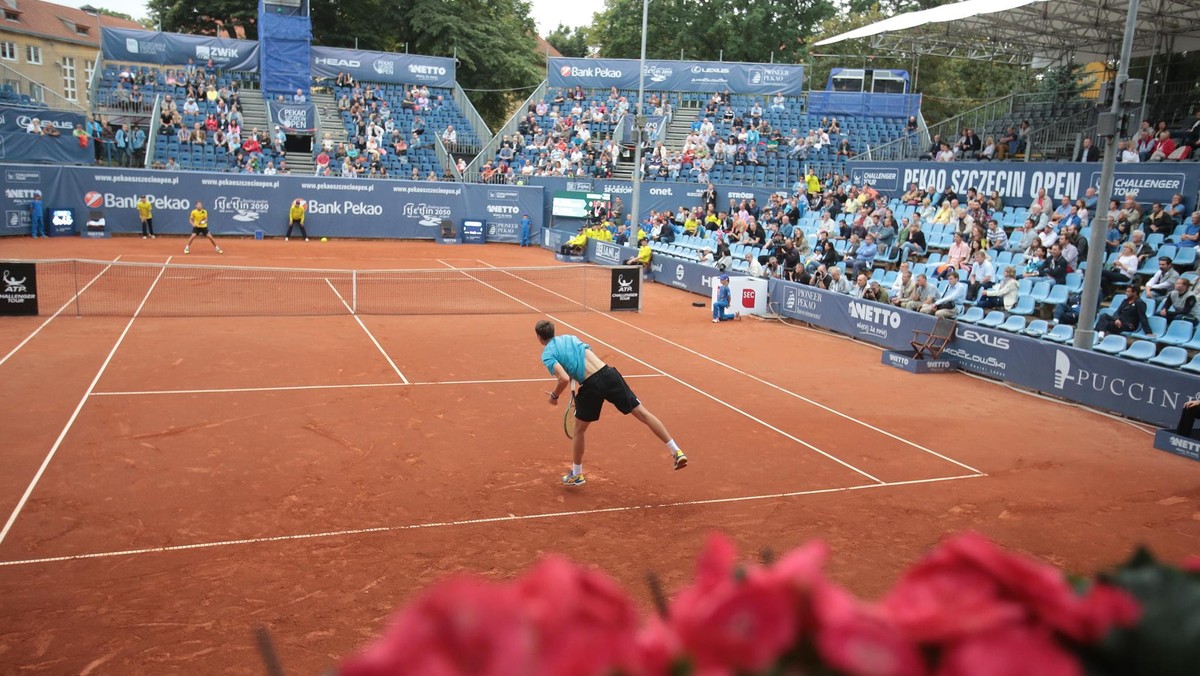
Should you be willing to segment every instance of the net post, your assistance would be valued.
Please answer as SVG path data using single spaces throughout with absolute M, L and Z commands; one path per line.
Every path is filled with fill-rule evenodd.
M 75 291 L 74 300 L 75 309 L 77 318 L 81 318 L 80 297 L 80 290 L 78 276 L 78 270 L 79 262 L 76 258 L 71 261 L 72 267 Z
M 351 310 L 352 314 L 357 314 L 357 270 L 352 270 L 352 287 L 351 291 L 352 293 Z

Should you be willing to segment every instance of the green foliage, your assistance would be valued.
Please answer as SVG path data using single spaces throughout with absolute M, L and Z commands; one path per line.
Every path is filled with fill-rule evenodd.
M 1091 76 L 1084 73 L 1083 66 L 1072 63 L 1063 65 L 1047 67 L 1041 74 L 1038 91 L 1051 99 L 1057 104 L 1066 104 L 1073 103 L 1081 99 L 1084 91 L 1092 85 Z
M 152 18 L 160 22 L 164 31 L 212 35 L 217 32 L 219 20 L 224 27 L 241 26 L 245 29 L 247 39 L 256 39 L 257 2 L 253 0 L 206 0 L 202 3 L 191 0 L 149 0 L 147 7 Z
M 803 59 L 803 42 L 822 20 L 833 15 L 836 10 L 831 0 L 759 0 L 750 4 L 734 0 L 656 0 L 649 5 L 648 22 L 647 59 L 678 59 L 682 53 L 684 59 L 765 62 L 771 61 L 795 63 Z M 595 15 L 589 31 L 601 56 L 619 58 L 638 58 L 640 54 L 642 4 L 641 0 L 607 0 L 605 10 Z
M 545 36 L 545 40 L 564 56 L 576 58 L 586 57 L 588 53 L 588 48 L 586 32 L 583 28 L 573 28 L 560 24 L 556 29 Z

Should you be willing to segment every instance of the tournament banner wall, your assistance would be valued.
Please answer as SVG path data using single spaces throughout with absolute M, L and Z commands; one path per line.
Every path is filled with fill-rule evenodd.
M 46 209 L 68 208 L 82 219 L 94 211 L 103 211 L 109 231 L 116 234 L 141 232 L 135 205 L 141 195 L 150 195 L 158 234 L 184 234 L 190 231 L 188 216 L 198 200 L 207 208 L 213 235 L 253 235 L 260 229 L 268 236 L 281 236 L 286 232 L 288 209 L 296 198 L 307 200 L 306 225 L 311 236 L 385 238 L 434 239 L 445 217 L 458 224 L 464 219 L 485 220 L 496 233 L 490 240 L 518 241 L 520 216 L 528 212 L 532 222 L 531 237 L 541 239 L 542 188 L 413 181 L 380 181 L 300 176 L 277 176 L 73 167 L 6 167 L 3 174 L 5 234 L 29 235 L 28 204 L 34 190 L 42 190 Z M 6 224 L 10 217 L 19 223 L 12 228 Z
M 813 91 L 808 94 L 807 112 L 811 116 L 825 116 L 848 115 L 905 118 L 918 115 L 921 102 L 921 94 L 884 94 L 880 93 Z
M 625 214 L 631 213 L 633 185 L 630 181 L 603 179 L 549 177 L 529 177 L 523 180 L 529 184 L 544 186 L 548 200 L 545 211 L 549 218 L 550 208 L 549 200 L 555 192 L 586 192 L 610 194 L 614 202 L 619 198 Z M 641 182 L 641 206 L 642 212 L 657 211 L 677 211 L 681 206 L 689 208 L 701 204 L 701 197 L 708 185 L 699 183 L 653 182 Z M 777 193 L 788 194 L 787 189 L 736 185 L 713 184 L 717 194 L 718 211 L 728 210 L 730 200 L 756 199 L 760 206 L 766 204 L 771 195 Z
M 406 54 L 398 54 L 317 46 L 311 48 L 313 76 L 333 78 L 343 72 L 348 73 L 357 80 L 398 84 L 417 84 L 431 87 L 450 88 L 455 87 L 455 62 L 453 58 Z
M 869 183 L 886 195 L 898 197 L 906 191 L 911 182 L 923 189 L 933 185 L 940 193 L 947 185 L 961 196 L 972 186 L 985 195 L 996 189 L 1009 205 L 1026 207 L 1043 187 L 1056 204 L 1063 196 L 1074 198 L 1083 196 L 1088 187 L 1100 187 L 1101 163 L 983 162 L 919 162 L 889 163 L 852 161 L 847 165 L 852 181 L 857 184 Z M 1200 164 L 1189 162 L 1117 164 L 1112 194 L 1119 199 L 1130 193 L 1141 203 L 1169 202 L 1173 194 L 1182 194 L 1191 205 L 1200 189 Z
M 0 162 L 44 162 L 52 164 L 91 164 L 95 157 L 90 138 L 87 146 L 81 146 L 78 139 L 72 135 L 76 125 L 84 125 L 84 114 L 67 111 L 0 106 Z M 43 125 L 49 123 L 59 132 L 60 136 L 50 136 L 26 132 L 29 124 L 35 119 Z
M 287 133 L 306 133 L 311 134 L 316 129 L 316 111 L 315 104 L 308 102 L 304 103 L 272 101 L 267 101 L 268 114 L 273 124 L 278 125 Z
M 729 91 L 734 93 L 747 94 L 801 96 L 804 92 L 804 70 L 802 65 L 695 61 L 654 61 L 645 61 L 644 76 L 646 89 L 658 91 L 719 92 Z M 626 90 L 637 90 L 639 86 L 639 61 L 631 59 L 560 58 L 549 58 L 548 73 L 549 86 L 557 88 L 573 88 L 578 85 L 586 89 L 607 89 L 614 86 Z
M 103 57 L 108 60 L 136 63 L 149 63 L 171 66 L 184 66 L 190 58 L 199 66 L 205 66 L 210 59 L 218 69 L 257 72 L 259 64 L 259 43 L 253 41 L 142 30 L 102 27 L 101 42 Z

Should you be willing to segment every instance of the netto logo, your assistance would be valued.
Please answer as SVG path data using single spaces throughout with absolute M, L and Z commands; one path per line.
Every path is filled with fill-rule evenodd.
M 27 289 L 25 283 L 28 278 L 22 278 L 18 280 L 11 277 L 10 271 L 5 270 L 2 277 L 5 288 L 5 293 L 26 293 Z
M 1001 350 L 1008 350 L 1010 347 L 1010 342 L 1008 338 L 984 333 L 971 328 L 960 328 L 955 334 L 957 338 L 960 338 L 968 342 L 978 343 Z
M 488 204 L 487 209 L 488 213 L 492 214 L 511 215 L 517 215 L 520 211 L 519 207 L 515 206 L 499 205 Z
M 410 73 L 418 75 L 437 76 L 443 76 L 447 75 L 447 70 L 445 67 L 430 65 L 409 64 L 407 68 Z
M 232 220 L 243 222 L 253 222 L 258 220 L 261 215 L 269 211 L 270 205 L 269 201 L 264 199 L 260 200 L 237 197 L 217 197 L 212 208 L 218 213 L 226 214 L 233 213 Z
M 851 301 L 848 309 L 852 318 L 895 329 L 899 328 L 901 323 L 901 316 L 898 312 L 879 306 L 870 304 Z

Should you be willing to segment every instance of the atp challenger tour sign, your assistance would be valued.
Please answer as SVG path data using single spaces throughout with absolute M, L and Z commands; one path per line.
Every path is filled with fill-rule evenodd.
M 624 266 L 611 268 L 611 288 L 610 311 L 627 310 L 638 311 L 641 306 L 641 296 L 642 268 L 634 266 Z
M 0 316 L 38 315 L 38 306 L 36 272 L 36 265 L 32 263 L 0 262 Z

